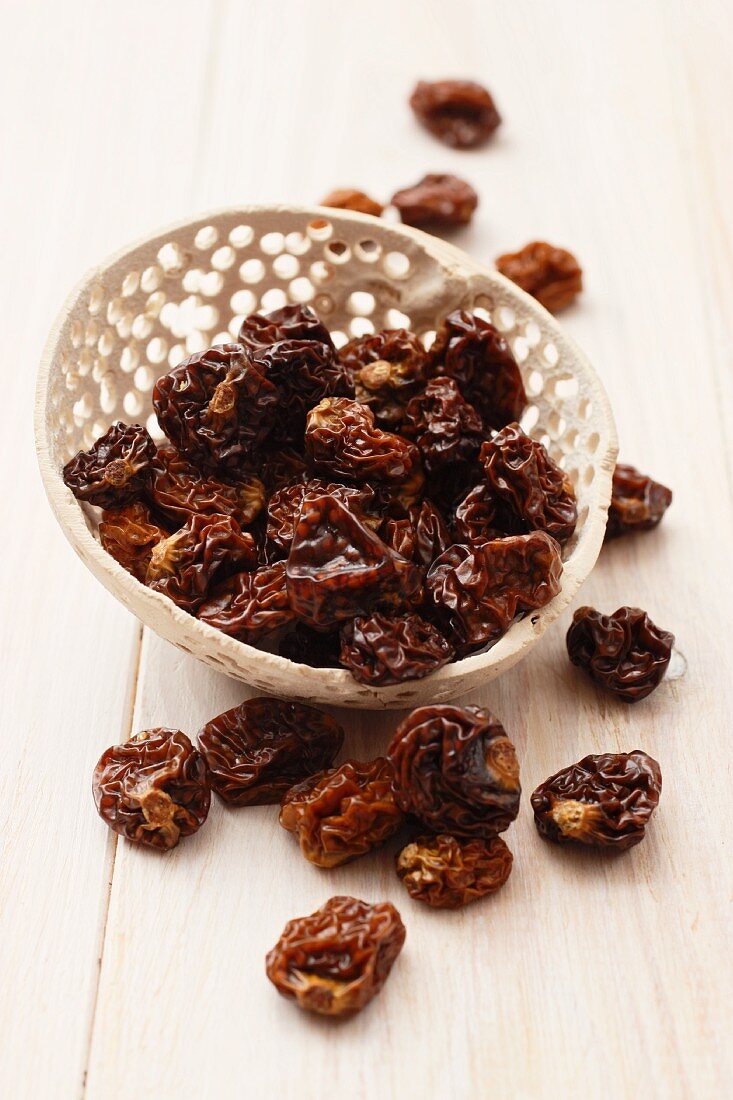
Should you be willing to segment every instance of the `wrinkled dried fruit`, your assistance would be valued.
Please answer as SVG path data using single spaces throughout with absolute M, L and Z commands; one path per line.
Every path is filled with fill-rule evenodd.
M 528 402 L 520 371 L 506 340 L 492 324 L 475 314 L 462 310 L 456 310 L 447 316 L 438 330 L 429 352 L 429 372 L 432 377 L 447 376 L 455 380 L 464 398 L 481 414 L 485 428 L 501 429 L 507 424 L 520 418 Z
M 209 472 L 202 473 L 171 446 L 158 448 L 147 496 L 157 512 L 172 523 L 182 525 L 193 515 L 229 515 L 242 526 L 250 525 L 265 506 L 265 486 L 256 475 L 243 473 L 230 482 L 225 482 Z
M 348 761 L 292 787 L 284 797 L 280 814 L 280 825 L 294 834 L 306 859 L 320 867 L 332 868 L 358 857 L 386 841 L 401 825 L 403 816 L 396 803 L 392 788 L 393 769 L 387 759 L 380 757 L 368 762 Z
M 302 443 L 307 414 L 323 397 L 336 396 L 352 397 L 354 390 L 346 371 L 336 357 L 332 346 L 310 339 L 300 340 L 285 340 L 255 352 L 257 362 L 261 364 L 269 381 L 276 386 L 278 393 L 277 418 L 271 434 L 272 440 L 284 443 Z
M 315 465 L 321 470 L 336 476 L 360 482 L 367 481 L 394 483 L 405 483 L 421 466 L 416 446 L 400 436 L 380 429 L 374 425 L 374 414 L 367 406 L 342 398 L 326 398 L 308 413 L 305 438 L 306 451 Z
M 405 928 L 396 909 L 388 901 L 372 905 L 352 897 L 337 895 L 310 916 L 288 922 L 278 942 L 266 957 L 266 975 L 284 997 L 295 1000 L 300 1007 L 326 1016 L 349 1016 L 363 1009 L 382 988 L 404 943 Z
M 198 618 L 209 625 L 248 644 L 254 644 L 274 631 L 290 624 L 294 619 L 294 613 L 290 606 L 285 579 L 285 562 L 277 562 L 249 572 L 243 572 L 235 574 L 213 589 L 209 597 L 198 609 Z
M 449 835 L 444 834 L 436 836 L 421 836 L 406 846 L 399 854 L 396 861 L 397 873 L 412 898 L 426 903 L 435 908 L 456 909 L 482 897 L 496 892 L 507 880 L 512 870 L 513 856 L 505 842 L 498 836 L 487 839 L 461 840 Z
M 275 422 L 279 392 L 265 376 L 262 367 L 254 362 L 248 349 L 239 344 L 223 344 L 194 355 L 157 380 L 153 393 L 153 403 L 161 429 L 174 446 L 194 465 L 237 471 L 247 466 L 254 452 L 263 443 Z
M 660 521 L 672 501 L 672 492 L 665 486 L 642 474 L 634 466 L 618 464 L 614 471 L 611 503 L 609 510 L 605 537 L 606 541 L 628 532 L 653 529 Z
M 424 500 L 418 505 L 414 505 L 409 511 L 415 535 L 414 559 L 419 565 L 430 566 L 435 559 L 446 550 L 452 541 L 448 528 L 439 510 L 428 500 Z
M 412 562 L 416 552 L 416 535 L 414 526 L 411 519 L 407 517 L 394 518 L 389 516 L 383 523 L 379 533 L 385 544 L 401 556 Z
M 180 839 L 196 832 L 208 815 L 211 794 L 210 779 L 206 762 L 185 734 L 178 730 L 155 728 L 140 733 L 123 744 L 110 747 L 102 755 L 93 774 L 93 795 L 99 815 L 112 830 L 132 841 L 162 850 L 174 848 Z
M 267 491 L 268 496 L 286 485 L 298 480 L 305 480 L 309 476 L 307 471 L 304 456 L 289 448 L 277 448 L 260 451 L 256 457 L 256 462 Z
M 267 536 L 269 541 L 287 552 L 290 548 L 304 500 L 323 495 L 337 499 L 364 523 L 372 528 L 379 524 L 379 517 L 369 511 L 376 506 L 375 494 L 369 486 L 348 486 L 318 478 L 312 478 L 307 481 L 301 480 L 287 485 L 273 493 L 268 503 Z
M 193 614 L 208 596 L 215 584 L 234 569 L 253 569 L 257 562 L 257 549 L 253 538 L 249 533 L 241 531 L 237 523 L 229 515 L 209 515 L 194 515 L 181 529 L 160 542 L 153 549 L 146 575 L 146 582 L 149 587 L 165 595 L 180 607 Z
M 468 543 L 487 541 L 502 537 L 500 510 L 500 505 L 489 484 L 481 483 L 471 489 L 457 504 L 454 515 L 453 530 L 457 542 Z
M 528 529 L 545 531 L 562 544 L 574 533 L 577 522 L 577 504 L 573 487 L 562 469 L 551 459 L 544 446 L 524 433 L 518 423 L 512 423 L 482 445 L 480 456 L 489 485 L 497 498 L 510 508 Z
M 297 622 L 292 632 L 288 634 L 281 640 L 278 651 L 281 656 L 294 662 L 317 668 L 339 668 L 340 636 L 338 632 L 325 633 L 308 627 L 303 623 Z
M 454 544 L 437 559 L 427 574 L 426 589 L 437 619 L 461 655 L 494 641 L 507 631 L 516 615 L 544 607 L 559 592 L 562 563 L 558 544 L 543 531 L 521 536 L 513 536 L 475 544 Z
M 426 471 L 429 475 L 458 463 L 469 462 L 476 458 L 485 436 L 481 417 L 474 407 L 464 400 L 456 382 L 449 377 L 437 377 L 430 381 L 424 391 L 411 399 L 407 407 L 402 429 L 404 434 L 417 443 Z
M 64 481 L 77 499 L 102 508 L 119 509 L 140 497 L 149 481 L 156 450 L 155 444 L 145 428 L 137 424 L 128 425 L 118 421 L 86 451 L 80 451 L 64 466 L 62 474 Z
M 154 523 L 147 507 L 140 502 L 135 502 L 119 510 L 104 510 L 99 526 L 99 535 L 102 546 L 114 559 L 141 582 L 145 582 L 148 567 L 153 549 L 159 542 L 168 537 L 168 532 Z
M 343 743 L 344 731 L 331 716 L 315 708 L 294 702 L 265 697 L 249 699 L 209 721 L 198 734 L 198 743 L 210 770 L 212 787 L 226 801 L 237 806 L 279 803 L 282 797 L 293 785 L 331 765 Z
M 422 678 L 449 662 L 453 655 L 453 649 L 434 625 L 414 614 L 393 617 L 376 613 L 368 618 L 358 617 L 342 628 L 340 662 L 358 682 L 374 686 L 384 686 Z
M 531 797 L 537 829 L 543 838 L 561 844 L 574 844 L 625 850 L 640 842 L 644 837 L 646 825 L 659 802 L 662 780 L 659 764 L 640 749 L 627 754 L 588 755 L 577 763 L 556 773 L 536 788 Z
M 332 208 L 345 209 L 374 216 L 380 216 L 384 207 L 362 191 L 354 189 L 337 189 L 328 194 L 325 198 L 321 200 L 320 205 Z
M 371 408 L 378 422 L 388 427 L 397 428 L 404 419 L 406 401 L 425 385 L 427 354 L 417 335 L 404 329 L 381 331 L 352 339 L 339 351 L 339 357 L 353 381 L 357 400 Z
M 477 192 L 465 181 L 451 174 L 428 174 L 414 185 L 398 191 L 392 196 L 391 203 L 398 209 L 403 223 L 414 227 L 447 228 L 468 224 L 479 202 Z
M 503 254 L 496 259 L 496 266 L 499 272 L 535 298 L 551 312 L 556 313 L 570 305 L 582 290 L 582 271 L 575 257 L 568 251 L 539 240 L 528 244 L 518 252 Z
M 437 705 L 415 709 L 398 727 L 387 753 L 394 769 L 395 799 L 404 813 L 411 813 L 428 829 L 461 837 L 491 837 L 507 829 L 518 813 L 520 796 L 519 767 L 514 749 L 501 724 L 488 710 L 474 706 L 464 707 Z
M 333 348 L 331 337 L 327 328 L 307 305 L 296 304 L 286 306 L 266 314 L 254 313 L 244 319 L 238 337 L 240 343 L 253 352 L 257 352 L 281 341 L 316 341 Z
M 485 142 L 499 126 L 501 119 L 492 97 L 485 87 L 472 81 L 454 80 L 444 80 L 432 82 L 419 81 L 410 97 L 410 105 L 417 118 L 432 134 L 447 145 L 456 148 L 473 148 Z
M 674 635 L 657 627 L 642 609 L 631 607 L 622 607 L 607 617 L 587 605 L 576 610 L 567 635 L 567 648 L 571 661 L 583 670 L 598 684 L 627 702 L 637 702 L 651 694 L 663 679 L 669 664 L 675 639 Z

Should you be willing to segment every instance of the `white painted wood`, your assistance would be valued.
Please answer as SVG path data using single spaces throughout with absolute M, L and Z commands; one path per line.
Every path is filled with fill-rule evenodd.
M 663 798 L 644 844 L 614 861 L 562 852 L 539 841 L 526 805 L 507 837 L 517 863 L 504 891 L 455 915 L 424 912 L 403 893 L 386 856 L 375 855 L 331 873 L 309 867 L 267 807 L 233 812 L 216 803 L 205 829 L 165 859 L 119 844 L 107 911 L 108 840 L 86 794 L 91 763 L 124 723 L 134 627 L 68 554 L 42 502 L 31 454 L 29 416 L 4 420 L 3 446 L 28 535 L 10 554 L 38 583 L 27 611 L 20 585 L 3 589 L 6 676 L 5 813 L 0 1043 L 14 1042 L 1 1070 L 3 1095 L 74 1096 L 89 1045 L 87 1096 L 414 1097 L 725 1096 L 731 1093 L 730 806 L 730 500 L 733 166 L 729 120 L 733 18 L 724 4 L 561 2 L 371 4 L 368 10 L 313 0 L 307 5 L 229 4 L 180 4 L 127 4 L 124 15 L 76 2 L 75 36 L 54 31 L 61 19 L 50 5 L 28 5 L 3 28 L 9 45 L 1 76 L 4 131 L 18 152 L 0 184 L 6 260 L 1 299 L 8 375 L 24 408 L 30 410 L 31 376 L 47 320 L 73 275 L 124 240 L 193 210 L 239 202 L 316 200 L 332 186 L 357 184 L 379 196 L 429 170 L 453 170 L 474 181 L 483 198 L 476 226 L 455 240 L 482 261 L 540 235 L 576 250 L 587 272 L 587 292 L 562 321 L 600 371 L 615 410 L 623 456 L 673 485 L 676 503 L 657 533 L 606 548 L 580 598 L 603 608 L 637 602 L 677 635 L 689 673 L 633 709 L 606 699 L 572 669 L 562 651 L 568 612 L 522 663 L 471 700 L 492 705 L 518 744 L 526 793 L 548 773 L 590 751 L 642 747 L 661 760 Z M 407 945 L 382 995 L 362 1016 L 341 1027 L 309 1019 L 275 994 L 264 977 L 263 957 L 287 919 L 344 890 L 397 902 L 407 926 Z M 483 78 L 495 92 L 506 121 L 495 146 L 466 156 L 441 148 L 414 126 L 403 103 L 414 77 L 465 74 Z M 202 721 L 243 697 L 243 689 L 146 635 L 132 725 L 172 724 L 194 733 Z M 349 754 L 381 750 L 397 716 L 348 712 Z M 38 125 L 48 119 L 53 180 L 36 168 Z M 51 742 L 66 771 L 57 786 L 43 750 Z M 92 981 L 105 914 L 106 930 L 98 990 Z M 31 45 L 39 49 L 37 84 L 28 78 Z M 96 656 L 95 678 L 79 672 L 90 649 Z

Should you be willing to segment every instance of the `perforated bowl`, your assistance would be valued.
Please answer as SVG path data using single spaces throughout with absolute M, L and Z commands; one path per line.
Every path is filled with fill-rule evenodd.
M 145 624 L 175 645 L 215 668 L 262 690 L 306 701 L 365 708 L 397 708 L 447 700 L 484 684 L 521 659 L 568 604 L 595 563 L 602 542 L 617 447 L 614 424 L 607 397 L 589 362 L 548 312 L 506 279 L 433 236 L 367 216 L 323 208 L 275 206 L 226 209 L 174 225 L 120 252 L 87 274 L 69 297 L 48 338 L 38 377 L 35 428 L 39 462 L 49 501 L 68 540 L 96 577 Z M 116 420 L 146 423 L 155 438 L 161 437 L 152 412 L 151 394 L 155 379 L 190 353 L 236 337 L 243 316 L 257 309 L 268 311 L 289 302 L 309 302 L 331 329 L 336 343 L 383 327 L 411 327 L 428 342 L 444 315 L 457 307 L 483 311 L 509 340 L 521 368 L 530 401 L 522 424 L 564 468 L 578 493 L 579 523 L 566 548 L 561 591 L 549 605 L 517 622 L 491 649 L 445 667 L 423 680 L 380 689 L 359 685 L 346 670 L 313 669 L 238 642 L 186 614 L 166 598 L 139 583 L 102 549 L 97 536 L 97 512 L 78 503 L 61 479 L 62 465 L 81 448 L 86 448 Z

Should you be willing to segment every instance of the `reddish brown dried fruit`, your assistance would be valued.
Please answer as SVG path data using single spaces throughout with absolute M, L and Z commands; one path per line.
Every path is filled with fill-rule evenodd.
M 544 446 L 524 433 L 517 422 L 507 426 L 492 439 L 483 444 L 480 455 L 488 482 L 495 496 L 510 508 L 528 529 L 545 531 L 562 544 L 574 533 L 577 521 L 577 504 L 573 487 L 562 469 L 551 459 Z
M 394 518 L 389 516 L 384 522 L 380 530 L 380 535 L 385 543 L 396 553 L 410 561 L 414 560 L 417 545 L 415 529 L 411 519 L 407 517 Z
M 320 205 L 331 208 L 344 209 L 374 216 L 380 216 L 384 207 L 362 191 L 355 189 L 338 189 L 331 192 L 321 201 Z
M 262 444 L 275 422 L 278 392 L 242 344 L 223 344 L 194 355 L 157 380 L 153 393 L 153 403 L 160 427 L 176 448 L 195 465 L 233 470 L 243 469 L 251 459 L 254 450 Z
M 232 576 L 212 590 L 210 597 L 198 608 L 198 619 L 247 644 L 254 644 L 272 632 L 291 623 L 295 617 L 289 602 L 285 579 L 285 562 L 278 562 L 249 572 L 243 572 Z
M 535 298 L 551 312 L 556 313 L 570 305 L 582 290 L 582 270 L 571 252 L 540 241 L 533 241 L 517 252 L 503 254 L 495 260 L 498 271 Z
M 453 656 L 453 649 L 435 626 L 414 614 L 392 617 L 376 613 L 368 618 L 358 617 L 342 628 L 340 662 L 358 682 L 374 686 L 384 686 L 423 678 L 449 662 Z
M 331 765 L 343 743 L 344 731 L 331 716 L 315 708 L 294 702 L 265 697 L 249 699 L 209 721 L 198 734 L 198 743 L 210 770 L 212 788 L 226 801 L 237 806 L 279 803 L 283 795 L 295 784 Z
M 259 471 L 266 488 L 268 496 L 285 486 L 297 480 L 305 480 L 309 476 L 307 471 L 304 457 L 290 448 L 265 449 L 257 454 L 256 460 Z
M 142 494 L 149 480 L 156 449 L 154 442 L 145 428 L 137 424 L 128 425 L 118 421 L 86 451 L 80 451 L 63 467 L 62 478 L 76 498 L 102 508 L 118 509 L 135 500 Z
M 392 767 L 385 758 L 380 757 L 368 762 L 351 760 L 311 778 L 293 787 L 284 797 L 280 814 L 280 825 L 294 834 L 306 859 L 321 867 L 330 868 L 340 865 L 360 856 L 386 841 L 401 825 L 403 818 L 392 791 Z
M 414 505 L 409 512 L 415 535 L 415 547 L 413 557 L 416 562 L 424 566 L 430 566 L 435 559 L 446 550 L 452 541 L 446 523 L 437 508 L 429 500 L 424 500 L 418 505 Z
M 255 352 L 256 359 L 262 366 L 269 381 L 276 386 L 278 393 L 277 418 L 271 434 L 273 441 L 301 444 L 308 411 L 322 399 L 329 396 L 353 397 L 354 389 L 345 369 L 336 357 L 332 346 L 312 339 L 285 340 Z
M 627 754 L 588 755 L 577 763 L 556 773 L 536 788 L 531 797 L 537 829 L 543 838 L 561 844 L 588 845 L 622 851 L 634 846 L 644 838 L 646 826 L 659 802 L 662 780 L 659 764 L 640 749 Z
M 107 748 L 98 762 L 93 775 L 93 795 L 99 815 L 112 830 L 132 841 L 162 850 L 168 850 L 176 846 L 179 840 L 196 832 L 208 815 L 211 794 L 209 773 L 205 760 L 182 731 L 162 728 L 154 728 L 140 733 L 125 743 Z
M 456 506 L 453 525 L 453 531 L 457 542 L 468 543 L 487 541 L 502 537 L 499 515 L 499 504 L 490 486 L 485 482 L 472 488 Z
M 653 529 L 661 520 L 672 501 L 672 492 L 668 488 L 643 474 L 631 465 L 618 464 L 614 470 L 612 494 L 605 537 L 606 541 L 628 532 Z
M 168 533 L 153 522 L 149 511 L 145 505 L 140 502 L 135 502 L 119 510 L 104 510 L 99 526 L 99 535 L 102 546 L 116 561 L 141 582 L 145 582 L 148 566 L 153 549 L 159 542 L 167 537 Z
M 165 595 L 180 607 L 193 614 L 206 599 L 217 581 L 234 569 L 253 568 L 257 562 L 257 552 L 254 540 L 249 533 L 241 531 L 237 523 L 230 516 L 214 515 L 194 515 L 181 529 L 160 542 L 153 549 L 146 576 L 146 582 L 149 587 Z
M 454 544 L 435 561 L 426 578 L 426 590 L 439 622 L 461 655 L 494 641 L 507 631 L 516 615 L 544 607 L 559 591 L 562 563 L 558 544 L 543 531 L 521 536 L 513 536 L 470 545 Z
M 436 836 L 420 836 L 409 844 L 399 853 L 396 863 L 397 873 L 412 898 L 436 908 L 456 909 L 497 891 L 507 880 L 512 870 L 513 856 L 505 843 L 499 836 L 488 839 L 461 840 L 449 835 L 443 834 Z
M 406 402 L 425 385 L 427 354 L 417 335 L 404 329 L 381 331 L 353 339 L 340 350 L 339 357 L 353 381 L 357 400 L 371 408 L 378 422 L 392 428 L 399 427 L 404 417 Z
M 479 412 L 486 428 L 500 429 L 509 423 L 520 418 L 528 402 L 520 371 L 507 342 L 492 324 L 480 317 L 463 310 L 456 310 L 447 316 L 438 330 L 429 352 L 429 375 L 434 376 L 447 376 L 455 380 L 465 399 Z
M 182 525 L 193 515 L 229 515 L 242 526 L 250 525 L 265 506 L 265 486 L 255 474 L 240 474 L 235 481 L 225 482 L 208 472 L 202 473 L 171 446 L 158 448 L 147 496 L 158 513 L 174 524 Z
M 382 988 L 404 943 L 405 928 L 396 909 L 388 902 L 371 905 L 353 897 L 336 896 L 310 916 L 290 921 L 266 960 L 266 975 L 284 997 L 295 1000 L 300 1007 L 327 1016 L 349 1016 L 363 1009 Z
M 374 527 L 380 523 L 380 518 L 369 511 L 376 504 L 374 491 L 367 486 L 348 486 L 318 478 L 311 478 L 307 482 L 302 480 L 285 486 L 274 493 L 268 502 L 267 537 L 269 541 L 287 552 L 290 548 L 304 500 L 323 495 L 337 499 L 342 503 L 367 526 Z
M 472 81 L 454 80 L 444 80 L 432 82 L 419 81 L 410 97 L 410 105 L 419 121 L 436 137 L 447 145 L 456 148 L 472 148 L 484 143 L 499 126 L 501 119 L 492 97 L 485 87 Z
M 627 702 L 637 702 L 651 694 L 663 679 L 669 664 L 675 639 L 674 635 L 657 627 L 642 609 L 630 607 L 621 607 L 611 615 L 604 615 L 588 606 L 576 610 L 567 635 L 567 647 L 570 660 L 584 671 L 598 684 Z
M 333 348 L 331 337 L 327 328 L 307 305 L 296 304 L 286 306 L 266 314 L 254 313 L 244 319 L 238 336 L 239 342 L 252 351 L 257 352 L 281 341 L 316 341 Z
M 405 483 L 420 467 L 419 455 L 414 445 L 400 436 L 383 431 L 375 426 L 372 410 L 357 402 L 341 398 L 326 398 L 308 413 L 305 440 L 306 451 L 318 468 L 330 474 L 360 482 L 367 481 L 394 483 Z
M 416 227 L 428 227 L 434 229 L 445 229 L 468 224 L 471 220 L 479 201 L 477 192 L 465 181 L 451 174 L 427 174 L 416 184 L 398 191 L 392 196 L 391 203 L 398 209 L 403 223 Z
M 491 837 L 507 829 L 517 815 L 521 791 L 518 764 L 514 748 L 502 725 L 488 710 L 474 706 L 462 707 L 440 705 L 417 708 L 399 725 L 387 753 L 394 769 L 395 798 L 403 812 L 413 814 L 430 830 L 462 837 Z
M 449 377 L 437 377 L 430 381 L 424 391 L 411 399 L 407 407 L 403 427 L 404 434 L 415 441 L 420 451 L 426 471 L 429 475 L 459 463 L 469 462 L 476 458 L 485 435 L 481 417 L 474 407 L 464 400 L 456 382 Z
M 339 668 L 340 637 L 338 632 L 326 633 L 309 628 L 305 624 L 297 622 L 292 632 L 286 635 L 280 643 L 278 652 L 281 656 L 294 662 L 317 668 Z

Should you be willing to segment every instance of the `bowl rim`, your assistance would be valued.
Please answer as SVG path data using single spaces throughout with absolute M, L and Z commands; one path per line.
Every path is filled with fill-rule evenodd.
M 540 316 L 560 354 L 573 358 L 596 412 L 601 414 L 603 429 L 594 461 L 594 497 L 578 544 L 564 565 L 559 594 L 544 607 L 519 620 L 490 648 L 444 666 L 422 681 L 438 689 L 453 687 L 481 668 L 508 670 L 565 610 L 591 571 L 602 547 L 618 445 L 613 413 L 605 389 L 587 356 L 547 310 L 537 301 L 497 271 L 473 259 L 456 246 L 412 227 L 388 222 L 378 217 L 324 206 L 277 203 L 233 205 L 208 210 L 161 227 L 114 251 L 98 264 L 88 269 L 69 292 L 49 331 L 40 360 L 35 391 L 34 422 L 36 454 L 47 498 L 58 522 L 70 544 L 100 582 L 146 625 L 176 645 L 179 634 L 192 635 L 205 649 L 212 665 L 218 664 L 214 650 L 223 651 L 234 665 L 241 666 L 241 654 L 259 663 L 265 676 L 271 669 L 279 678 L 297 668 L 300 696 L 303 688 L 323 697 L 324 689 L 332 689 L 336 706 L 343 687 L 355 688 L 374 705 L 395 706 L 411 682 L 381 687 L 358 684 L 346 669 L 314 668 L 237 640 L 192 617 L 164 596 L 140 583 L 104 550 L 87 525 L 83 508 L 66 486 L 51 458 L 47 411 L 49 379 L 58 344 L 68 318 L 94 282 L 140 249 L 157 249 L 174 234 L 226 218 L 283 214 L 376 226 L 398 241 L 402 238 L 426 252 L 454 276 L 467 281 L 476 276 L 497 284 L 528 313 Z M 149 621 L 166 620 L 165 632 Z M 232 675 L 222 662 L 221 670 Z

